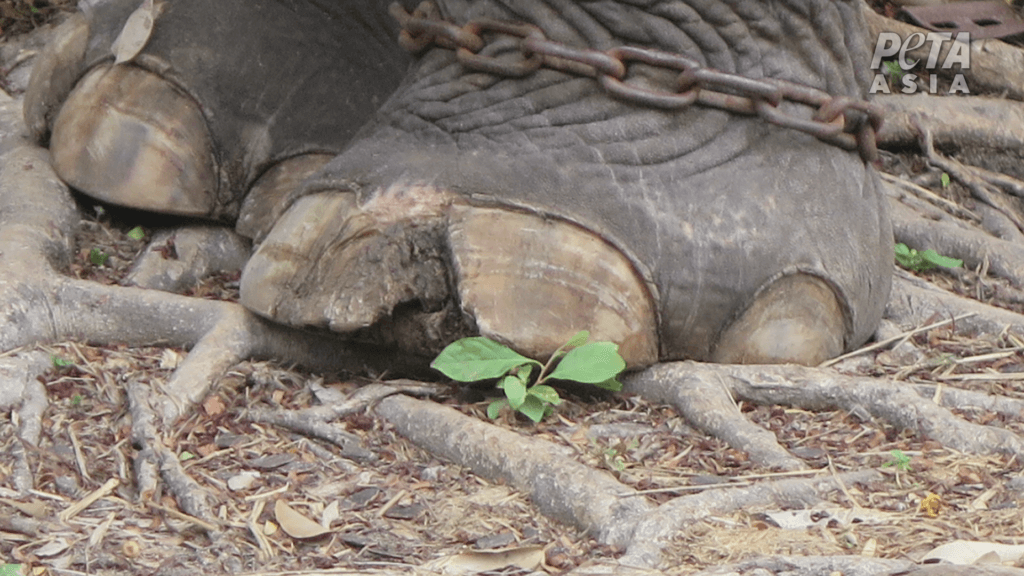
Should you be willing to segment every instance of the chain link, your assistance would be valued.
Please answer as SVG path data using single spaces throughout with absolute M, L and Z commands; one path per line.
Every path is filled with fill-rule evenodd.
M 682 55 L 646 48 L 623 46 L 604 51 L 573 47 L 547 39 L 541 29 L 530 24 L 481 19 L 472 20 L 462 27 L 443 20 L 433 2 L 424 1 L 411 14 L 395 2 L 388 9 L 402 29 L 399 40 L 401 46 L 414 54 L 434 45 L 455 50 L 458 61 L 468 69 L 509 77 L 524 77 L 543 67 L 595 78 L 606 92 L 621 100 L 664 110 L 680 110 L 695 103 L 744 115 L 757 116 L 772 124 L 800 131 L 847 150 L 857 150 L 867 163 L 877 159 L 876 134 L 882 123 L 882 109 L 876 105 L 846 96 L 834 96 L 812 87 L 779 79 L 753 79 L 704 67 L 698 61 Z M 637 62 L 676 73 L 675 85 L 659 89 L 644 88 L 625 82 L 629 62 Z M 485 34 L 514 40 L 518 45 L 519 58 L 512 61 L 482 54 L 490 43 L 483 38 Z M 815 109 L 808 120 L 783 111 L 779 105 L 785 101 L 799 103 Z

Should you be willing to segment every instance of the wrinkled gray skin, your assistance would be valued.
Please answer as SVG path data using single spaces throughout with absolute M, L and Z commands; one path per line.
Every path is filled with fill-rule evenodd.
M 392 42 L 396 29 L 385 12 L 386 2 L 340 1 L 221 2 L 169 0 L 149 46 L 136 63 L 175 81 L 200 103 L 219 151 L 221 217 L 235 216 L 245 189 L 273 162 L 306 151 L 341 153 L 322 173 L 295 192 L 296 197 L 321 190 L 353 190 L 361 202 L 396 181 L 423 182 L 470 197 L 473 204 L 517 206 L 576 222 L 606 238 L 632 260 L 657 302 L 661 359 L 708 358 L 721 332 L 773 279 L 798 271 L 822 278 L 834 289 L 846 314 L 846 348 L 867 340 L 881 316 L 890 285 L 892 237 L 876 174 L 856 154 L 826 145 L 805 134 L 700 106 L 671 114 L 611 99 L 593 80 L 544 69 L 519 81 L 465 71 L 448 49 L 429 49 L 406 70 L 407 57 Z M 860 0 L 480 1 L 440 1 L 441 12 L 457 23 L 483 16 L 534 23 L 552 40 L 601 49 L 624 45 L 646 46 L 695 57 L 709 67 L 754 78 L 781 78 L 807 84 L 836 95 L 863 96 L 869 81 Z M 109 43 L 136 2 L 110 2 L 91 14 L 92 34 L 85 62 L 90 65 L 109 58 Z M 631 82 L 660 74 L 633 64 Z M 175 20 L 189 35 L 187 42 L 165 32 Z M 374 115 L 370 113 L 404 76 L 400 86 Z M 372 119 L 349 142 L 366 117 Z
M 655 288 L 660 314 L 661 358 L 707 358 L 719 333 L 758 290 L 780 274 L 799 270 L 827 279 L 846 302 L 849 316 L 847 347 L 866 341 L 880 317 L 889 291 L 892 237 L 875 173 L 854 153 L 823 145 L 810 136 L 698 106 L 680 113 L 664 113 L 609 99 L 593 81 L 546 70 L 520 81 L 489 78 L 485 86 L 467 80 L 449 51 L 435 50 L 423 58 L 357 144 L 330 164 L 323 177 L 306 190 L 347 188 L 366 190 L 411 176 L 501 203 L 523 204 L 579 222 L 607 237 L 632 257 Z M 549 38 L 573 45 L 605 49 L 622 44 L 647 46 L 698 57 L 706 66 L 755 78 L 772 77 L 806 83 L 835 95 L 863 96 L 868 82 L 866 34 L 861 33 L 860 2 L 821 0 L 737 1 L 692 0 L 623 2 L 543 2 L 539 1 L 444 3 L 456 21 L 479 16 L 528 21 L 542 28 Z

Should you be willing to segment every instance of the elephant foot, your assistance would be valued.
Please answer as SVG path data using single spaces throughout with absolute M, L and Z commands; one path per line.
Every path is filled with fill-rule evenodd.
M 761 291 L 750 306 L 722 333 L 711 359 L 717 363 L 762 364 L 795 363 L 809 365 L 816 365 L 840 354 L 844 348 L 844 335 L 847 329 L 843 309 L 832 288 L 818 277 L 798 273 L 780 278 Z
M 376 332 L 378 325 L 403 327 L 391 333 L 401 347 L 435 353 L 456 338 L 476 333 L 506 342 L 529 357 L 546 358 L 580 329 L 590 330 L 594 338 L 620 343 L 620 353 L 631 366 L 642 366 L 655 362 L 658 356 L 654 301 L 629 259 L 600 237 L 570 222 L 529 213 L 465 204 L 455 195 L 428 186 L 407 185 L 385 188 L 370 202 L 358 205 L 354 194 L 323 192 L 301 198 L 279 221 L 250 260 L 242 276 L 241 303 L 257 313 L 290 325 L 323 327 L 340 332 Z
M 246 233 L 257 237 L 278 214 L 273 210 L 281 196 L 343 149 L 356 131 L 397 85 L 409 57 L 392 41 L 397 31 L 378 3 L 261 3 L 185 0 L 161 4 L 152 15 L 152 30 L 129 61 L 115 61 L 112 45 L 131 24 L 138 0 L 107 0 L 70 19 L 41 55 L 26 94 L 25 120 L 34 137 L 41 142 L 49 137 L 56 171 L 71 186 L 102 201 L 157 212 L 235 222 L 245 198 L 249 211 L 239 226 Z M 315 54 L 336 54 L 335 58 L 316 58 Z
M 69 185 L 100 200 L 128 207 L 187 216 L 210 216 L 217 212 L 218 171 L 212 140 L 202 113 L 194 101 L 171 83 L 141 68 L 122 65 L 103 65 L 93 69 L 82 78 L 63 106 L 53 126 L 51 152 L 55 169 Z

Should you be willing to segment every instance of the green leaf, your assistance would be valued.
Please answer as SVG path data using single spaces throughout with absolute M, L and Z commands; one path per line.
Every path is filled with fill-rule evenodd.
M 63 368 L 67 367 L 74 366 L 74 362 L 68 360 L 56 355 L 51 355 L 51 361 L 54 368 Z
M 188 451 L 183 451 L 179 456 L 179 461 L 184 462 L 195 458 L 194 454 Z
M 22 576 L 22 565 L 16 564 L 4 563 L 6 564 L 0 564 L 0 576 Z
M 625 362 L 618 353 L 618 345 L 610 342 L 593 342 L 569 351 L 551 374 L 551 378 L 594 384 L 603 382 L 618 375 L 626 366 Z
M 519 377 L 510 375 L 503 378 L 501 385 L 512 408 L 519 409 L 523 403 L 527 394 L 527 390 L 525 385 Z
M 456 341 L 444 349 L 430 366 L 453 380 L 464 382 L 470 382 L 501 377 L 514 368 L 524 365 L 532 365 L 541 366 L 539 362 L 525 357 L 498 343 L 483 337 L 471 337 Z
M 535 396 L 543 402 L 553 405 L 559 405 L 562 401 L 557 391 L 553 388 L 549 386 L 540 384 L 532 387 L 526 392 L 531 396 Z
M 127 236 L 133 240 L 140 241 L 144 239 L 145 233 L 141 226 L 136 226 L 127 232 Z
M 947 188 L 950 184 L 950 177 L 948 173 L 943 173 L 940 178 L 942 188 Z
M 506 399 L 498 399 L 493 401 L 488 405 L 487 410 L 487 417 L 493 420 L 498 418 L 503 407 L 510 404 Z
M 109 255 L 97 248 L 92 248 L 89 255 L 89 259 L 90 263 L 96 266 L 104 266 L 109 259 Z
M 537 424 L 543 419 L 546 411 L 547 405 L 535 396 L 527 396 L 523 404 L 517 409 Z
M 899 63 L 895 61 L 885 61 L 884 64 L 893 78 L 897 82 L 901 80 L 905 73 Z
M 594 384 L 597 387 L 615 392 L 621 391 L 623 386 L 616 378 L 610 378 L 610 379 Z
M 582 330 L 574 335 L 566 344 L 561 347 L 564 349 L 571 349 L 576 348 L 582 346 L 586 343 L 589 338 L 590 334 L 588 330 Z
M 931 249 L 927 249 L 919 254 L 925 262 L 938 266 L 948 268 L 955 268 L 962 267 L 963 261 L 959 259 L 943 256 Z

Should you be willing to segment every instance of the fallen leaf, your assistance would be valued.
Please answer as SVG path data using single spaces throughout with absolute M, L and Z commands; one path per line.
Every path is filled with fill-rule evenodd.
M 253 484 L 262 475 L 257 471 L 245 471 L 238 474 L 231 476 L 227 481 L 228 488 L 233 491 L 237 491 L 249 489 Z
M 46 557 L 54 556 L 63 552 L 68 549 L 69 545 L 65 539 L 61 538 L 57 538 L 50 541 L 34 551 L 35 556 Z
M 996 554 L 999 562 L 1008 563 L 1016 563 L 1024 558 L 1024 545 L 1010 545 L 995 543 L 957 540 L 940 546 L 925 554 L 921 561 L 936 560 L 959 565 L 968 565 L 975 564 L 984 559 L 984 563 L 991 563 L 992 557 L 987 555 Z
M 321 525 L 328 529 L 334 521 L 340 518 L 339 503 L 337 500 L 333 500 L 325 509 L 321 517 Z
M 120 33 L 111 46 L 111 50 L 115 56 L 115 64 L 130 62 L 142 51 L 151 36 L 156 16 L 156 9 L 153 0 L 143 0 L 142 4 L 128 17 Z
M 294 538 L 303 539 L 314 538 L 331 531 L 318 523 L 303 515 L 292 508 L 282 500 L 277 500 L 275 507 L 275 517 L 277 522 L 284 531 L 290 536 Z
M 48 508 L 44 502 L 40 500 L 33 500 L 29 502 L 21 502 L 16 500 L 4 498 L 0 501 L 17 509 L 22 513 L 37 519 L 45 518 L 49 513 Z
M 161 354 L 159 367 L 162 369 L 176 369 L 183 360 L 183 355 L 172 349 L 164 349 Z
M 204 400 L 203 405 L 204 409 L 209 416 L 214 417 L 221 414 L 225 411 L 226 407 L 222 399 L 216 395 L 210 395 Z
M 475 551 L 439 558 L 429 562 L 424 567 L 429 571 L 439 571 L 449 574 L 460 574 L 499 570 L 508 566 L 514 566 L 524 570 L 536 570 L 540 565 L 544 558 L 543 546 L 527 546 L 518 548 L 490 551 Z

